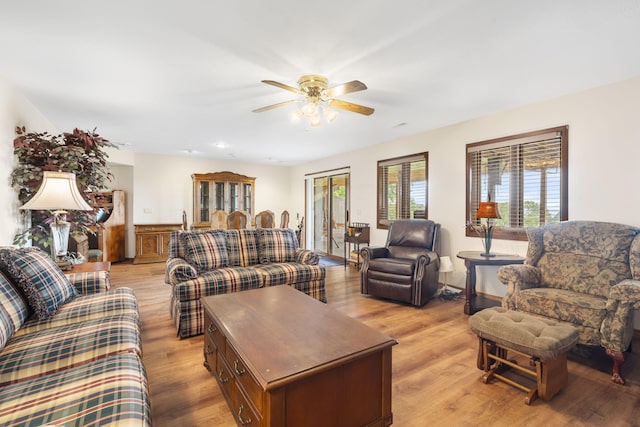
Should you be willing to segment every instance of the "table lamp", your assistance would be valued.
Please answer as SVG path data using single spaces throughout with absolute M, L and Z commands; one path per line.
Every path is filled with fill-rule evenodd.
M 53 210 L 54 220 L 50 225 L 52 237 L 52 255 L 62 268 L 66 263 L 63 258 L 67 255 L 67 251 L 70 228 L 70 223 L 66 221 L 67 210 L 91 210 L 93 209 L 82 197 L 77 187 L 75 173 L 44 171 L 42 184 L 34 196 L 19 209 L 36 210 Z
M 486 251 L 480 255 L 486 257 L 492 257 L 496 255 L 491 253 L 490 252 L 492 242 L 493 224 L 493 220 L 501 218 L 498 208 L 498 203 L 489 201 L 487 202 L 480 202 L 476 215 L 476 218 L 481 219 L 483 218 L 487 220 L 485 225 L 481 225 L 483 244 Z

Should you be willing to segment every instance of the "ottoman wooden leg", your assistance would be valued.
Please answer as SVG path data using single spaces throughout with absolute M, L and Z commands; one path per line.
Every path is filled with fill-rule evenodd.
M 545 361 L 536 360 L 537 383 L 538 393 L 541 398 L 548 401 L 563 388 L 567 385 L 568 381 L 567 360 L 565 352 L 553 360 Z

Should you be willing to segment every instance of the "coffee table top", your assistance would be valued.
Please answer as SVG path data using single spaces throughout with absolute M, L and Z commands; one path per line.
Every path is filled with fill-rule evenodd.
M 204 308 L 223 330 L 224 334 L 264 389 L 275 388 L 296 380 L 299 376 L 313 374 L 393 345 L 397 343 L 394 339 L 373 329 L 286 285 L 282 285 L 201 298 Z

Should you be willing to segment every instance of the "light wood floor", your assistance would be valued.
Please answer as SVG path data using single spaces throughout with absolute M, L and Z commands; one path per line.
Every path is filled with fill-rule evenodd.
M 419 309 L 360 295 L 358 275 L 353 267 L 345 269 L 339 266 L 328 268 L 327 289 L 328 304 L 335 309 L 393 337 L 400 343 L 393 348 L 392 408 L 395 426 L 561 426 L 568 425 L 627 426 L 640 425 L 640 359 L 637 354 L 628 354 L 623 370 L 628 385 L 619 386 L 612 383 L 607 372 L 610 367 L 609 359 L 598 354 L 578 364 L 573 356 L 569 362 L 569 385 L 549 403 L 538 399 L 530 406 L 524 405 L 524 393 L 504 383 L 482 384 L 480 371 L 476 368 L 477 337 L 467 328 L 468 317 L 463 314 L 463 301 L 434 301 Z M 129 263 L 112 264 L 112 282 L 114 286 L 127 286 L 134 289 L 140 305 L 145 366 L 149 381 L 154 426 L 235 426 L 234 420 L 214 380 L 202 365 L 202 335 L 183 340 L 178 339 L 168 311 L 170 285 L 164 284 L 164 264 L 133 265 Z

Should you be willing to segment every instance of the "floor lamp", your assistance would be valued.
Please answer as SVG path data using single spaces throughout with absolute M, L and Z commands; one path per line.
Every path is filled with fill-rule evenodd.
M 67 254 L 70 227 L 70 223 L 66 219 L 67 210 L 83 210 L 85 211 L 94 209 L 83 199 L 76 184 L 76 178 L 73 173 L 61 172 L 45 171 L 42 183 L 35 195 L 19 209 L 32 210 L 53 210 L 54 220 L 50 225 L 52 238 L 52 256 L 62 268 L 69 267 L 69 263 L 63 259 Z

